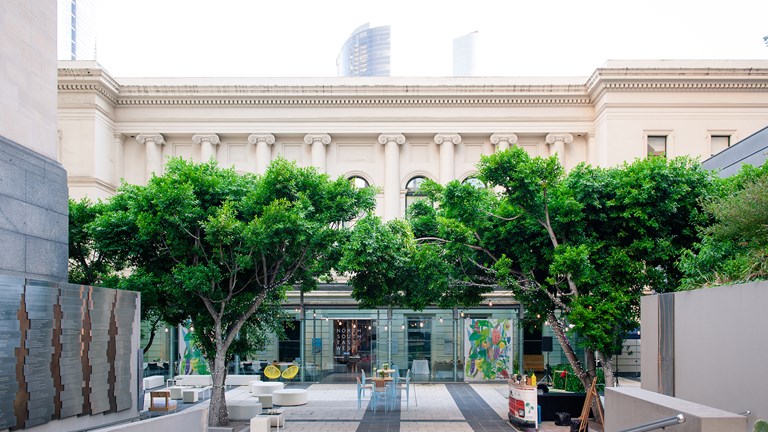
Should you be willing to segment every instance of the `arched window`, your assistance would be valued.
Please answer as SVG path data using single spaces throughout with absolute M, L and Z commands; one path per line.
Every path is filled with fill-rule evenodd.
M 470 176 L 465 179 L 462 183 L 463 184 L 468 184 L 473 186 L 478 189 L 485 189 L 486 185 L 480 180 L 475 177 Z
M 406 185 L 405 207 L 406 209 L 413 203 L 421 200 L 426 199 L 426 195 L 421 192 L 421 186 L 424 181 L 426 181 L 426 178 L 422 176 L 417 176 L 412 178 L 408 181 Z
M 367 180 L 359 176 L 352 176 L 348 178 L 353 185 L 360 189 L 365 188 L 369 186 L 369 184 Z
M 362 189 L 370 186 L 367 180 L 362 177 L 353 175 L 353 176 L 348 177 L 348 179 L 352 185 L 360 189 Z M 353 226 L 360 215 L 351 221 L 343 221 L 342 226 L 346 228 L 350 228 Z

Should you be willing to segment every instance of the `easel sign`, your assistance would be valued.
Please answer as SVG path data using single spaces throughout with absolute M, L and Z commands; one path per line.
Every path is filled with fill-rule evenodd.
M 508 416 L 511 423 L 525 427 L 532 427 L 538 430 L 538 415 L 537 392 L 537 387 L 515 384 L 510 382 L 509 387 L 509 411 Z

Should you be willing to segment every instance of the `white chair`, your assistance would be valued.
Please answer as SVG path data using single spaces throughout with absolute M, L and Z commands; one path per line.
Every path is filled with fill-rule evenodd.
M 370 388 L 372 392 L 373 390 L 373 384 L 369 383 L 366 382 L 366 377 L 364 369 L 361 369 L 362 379 L 361 381 L 362 393 L 363 398 L 365 395 L 365 390 Z
M 406 396 L 406 407 L 409 407 L 410 380 L 410 369 L 409 369 L 406 374 L 405 380 L 400 380 L 396 385 L 396 389 L 398 393 L 402 390 L 405 390 Z
M 357 381 L 356 385 L 357 393 L 357 406 L 358 410 L 361 408 L 362 404 L 362 392 L 363 390 L 360 378 L 356 377 Z
M 384 406 L 385 412 L 389 409 L 394 409 L 394 405 L 395 393 L 394 395 L 395 386 L 393 382 L 378 381 L 374 381 L 375 384 L 373 388 L 371 402 L 374 413 L 376 412 L 377 407 L 381 402 Z

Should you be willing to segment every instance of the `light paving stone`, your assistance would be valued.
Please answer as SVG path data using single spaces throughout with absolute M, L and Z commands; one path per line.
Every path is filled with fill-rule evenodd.
M 400 432 L 473 432 L 473 430 L 466 422 L 400 422 Z
M 464 420 L 464 418 L 449 392 L 443 384 L 411 384 L 410 406 L 406 408 L 404 397 L 402 393 L 401 414 L 401 420 Z
M 509 385 L 506 383 L 502 384 L 471 384 L 471 386 L 483 399 L 489 406 L 497 412 L 502 419 L 508 419 L 509 401 L 508 403 L 509 389 Z

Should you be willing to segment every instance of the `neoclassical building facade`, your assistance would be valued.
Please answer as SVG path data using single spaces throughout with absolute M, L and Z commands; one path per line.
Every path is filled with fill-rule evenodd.
M 264 172 L 270 161 L 280 156 L 317 169 L 333 177 L 344 176 L 380 188 L 376 213 L 387 220 L 403 216 L 411 187 L 424 177 L 444 183 L 471 178 L 482 155 L 518 145 L 534 156 L 556 155 L 568 170 L 583 162 L 601 166 L 613 166 L 652 154 L 670 157 L 688 155 L 705 159 L 768 125 L 768 61 L 609 61 L 588 77 L 350 78 L 184 78 L 115 78 L 94 62 L 59 62 L 58 79 L 59 158 L 68 172 L 70 198 L 104 198 L 113 194 L 121 181 L 142 185 L 154 173 L 161 173 L 168 157 L 181 157 L 197 161 L 214 159 L 241 172 Z M 299 359 L 309 377 L 387 361 L 427 371 L 432 379 L 461 379 L 465 323 L 474 317 L 517 321 L 519 308 L 509 293 L 498 292 L 489 297 L 488 305 L 470 310 L 359 310 L 343 285 L 329 285 L 303 297 L 289 294 L 287 310 L 294 311 L 301 333 L 274 344 L 257 357 L 265 361 Z M 535 348 L 522 362 L 534 369 L 546 361 L 554 365 L 564 361 L 556 346 L 552 352 Z M 546 333 L 537 335 L 513 334 L 517 358 L 533 338 L 545 346 Z M 360 351 L 349 352 L 337 335 L 356 329 Z M 639 347 L 620 369 L 639 369 Z

